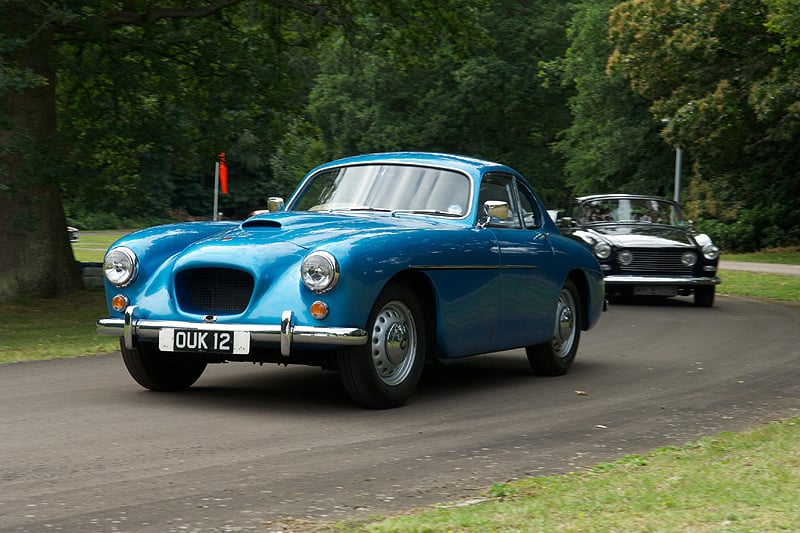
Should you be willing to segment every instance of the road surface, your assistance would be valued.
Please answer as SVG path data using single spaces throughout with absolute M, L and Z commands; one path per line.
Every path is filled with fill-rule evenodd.
M 679 445 L 725 430 L 740 430 L 777 418 L 800 415 L 800 307 L 718 297 L 714 308 L 694 308 L 689 298 L 657 303 L 612 306 L 596 329 L 583 335 L 578 358 L 570 374 L 555 379 L 532 376 L 522 351 L 504 352 L 428 368 L 414 398 L 403 408 L 385 411 L 362 410 L 350 404 L 335 373 L 304 367 L 259 366 L 241 363 L 210 367 L 194 388 L 182 394 L 145 392 L 128 377 L 118 353 L 102 356 L 0 365 L 0 532 L 79 532 L 304 531 L 311 524 L 479 497 L 490 485 L 524 477 L 584 470 L 594 464 L 668 445 Z

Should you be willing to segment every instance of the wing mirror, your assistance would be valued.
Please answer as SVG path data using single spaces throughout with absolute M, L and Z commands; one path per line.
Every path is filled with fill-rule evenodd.
M 267 209 L 269 212 L 273 212 L 282 210 L 284 203 L 284 199 L 281 197 L 269 197 L 267 203 Z
M 509 208 L 508 203 L 504 201 L 498 201 L 490 200 L 483 203 L 483 216 L 478 223 L 479 227 L 484 227 L 489 224 L 495 219 L 504 220 L 508 218 Z

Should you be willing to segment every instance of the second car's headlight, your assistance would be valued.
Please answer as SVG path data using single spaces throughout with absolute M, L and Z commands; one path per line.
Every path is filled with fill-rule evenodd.
M 301 265 L 301 276 L 303 281 L 307 288 L 316 293 L 322 293 L 332 289 L 337 283 L 339 276 L 339 267 L 338 263 L 333 255 L 324 251 L 315 251 L 308 255 L 303 261 Z
M 705 245 L 702 250 L 704 257 L 708 260 L 716 260 L 719 256 L 719 248 L 715 245 Z
M 118 247 L 109 251 L 104 258 L 103 271 L 106 278 L 110 283 L 117 287 L 124 287 L 128 285 L 135 279 L 138 272 L 138 259 L 135 253 L 127 247 Z
M 603 260 L 607 259 L 610 257 L 612 250 L 611 246 L 605 242 L 599 242 L 593 246 L 593 252 L 597 258 Z

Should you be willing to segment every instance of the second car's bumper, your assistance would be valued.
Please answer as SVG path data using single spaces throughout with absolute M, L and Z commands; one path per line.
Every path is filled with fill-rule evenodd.
M 158 340 L 161 331 L 167 329 L 207 332 L 223 331 L 246 332 L 249 336 L 251 343 L 279 345 L 282 356 L 289 356 L 294 343 L 315 345 L 344 346 L 364 345 L 367 341 L 367 332 L 360 328 L 333 328 L 302 326 L 293 324 L 293 313 L 287 310 L 282 313 L 281 323 L 260 325 L 246 324 L 218 324 L 211 318 L 203 322 L 143 319 L 136 318 L 137 306 L 129 306 L 125 311 L 124 318 L 108 318 L 97 320 L 97 330 L 98 334 L 121 336 L 127 349 L 134 349 L 135 339 L 142 338 Z
M 715 276 L 701 277 L 671 276 L 655 276 L 633 275 L 609 275 L 604 278 L 606 285 L 659 285 L 690 286 L 717 285 L 721 283 L 721 279 Z

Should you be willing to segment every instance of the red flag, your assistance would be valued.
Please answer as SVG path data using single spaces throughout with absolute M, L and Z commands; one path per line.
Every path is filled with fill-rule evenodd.
M 219 175 L 221 190 L 222 194 L 228 194 L 228 181 L 227 168 L 226 161 L 224 153 L 219 153 Z

